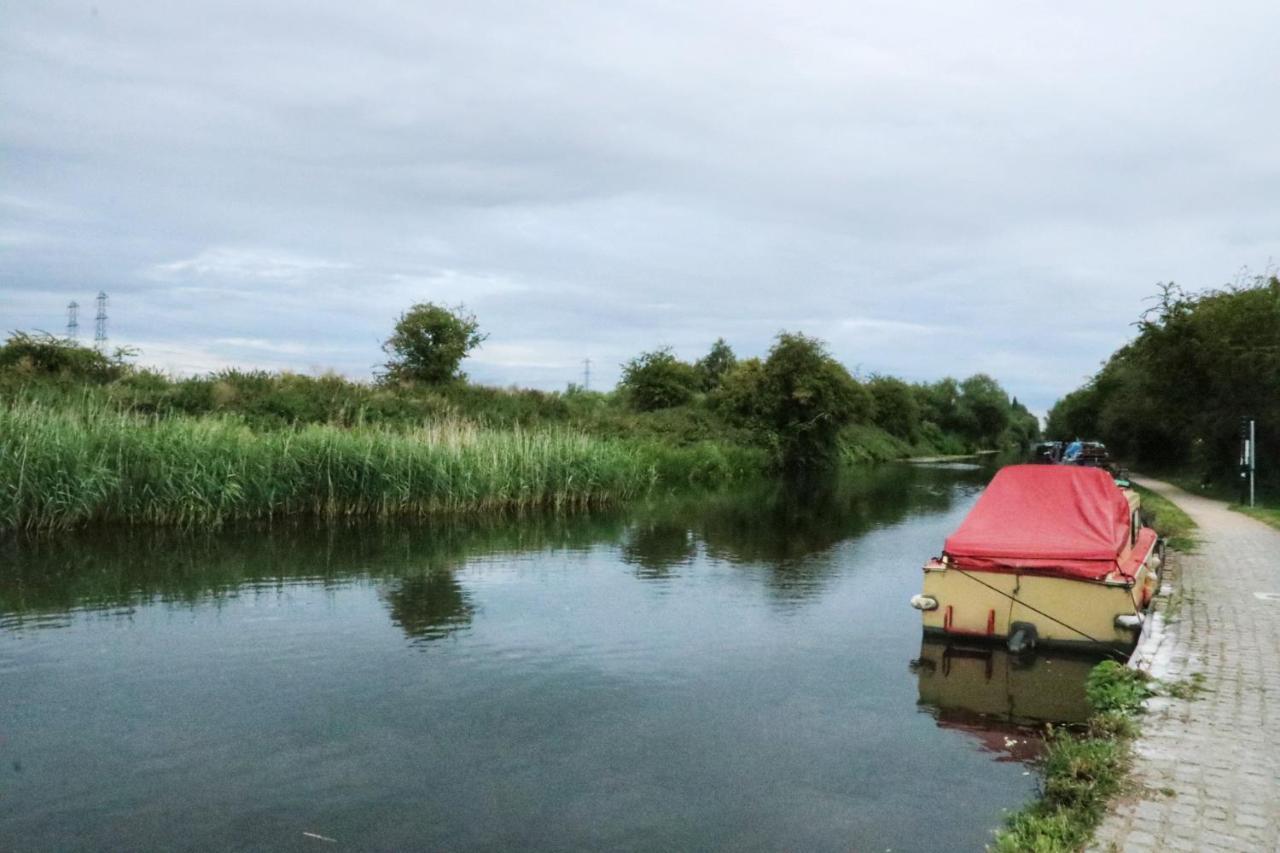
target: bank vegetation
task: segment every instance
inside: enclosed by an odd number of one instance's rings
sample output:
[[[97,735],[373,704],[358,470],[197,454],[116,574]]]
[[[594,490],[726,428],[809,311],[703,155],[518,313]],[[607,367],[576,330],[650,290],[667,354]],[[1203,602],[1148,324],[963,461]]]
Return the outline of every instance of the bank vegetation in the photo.
[[[1191,293],[1173,284],[1161,285],[1152,307],[1137,320],[1137,336],[1114,354],[1086,384],[1057,402],[1050,413],[1045,434],[1054,439],[1097,438],[1107,443],[1111,451],[1149,472],[1168,473],[1177,481],[1230,496],[1238,494],[1241,417],[1256,419],[1259,483],[1265,495],[1280,496],[1280,279],[1273,275],[1248,277],[1226,287]]]
[[[133,366],[130,351],[109,354],[48,335],[14,332],[0,349],[0,529],[57,529],[96,521],[191,524],[291,516],[395,516],[601,505],[626,501],[657,490],[731,483],[781,473],[810,472],[910,456],[957,453],[1027,444],[1037,436],[1037,421],[990,376],[916,384],[885,376],[855,377],[816,338],[782,332],[764,358],[739,359],[722,339],[696,362],[681,361],[668,348],[642,353],[624,365],[620,385],[604,393],[571,386],[561,393],[471,384],[458,367],[467,353],[485,339],[473,315],[424,303],[403,314],[387,343],[388,363],[372,381],[231,369],[196,377],[177,377]]]

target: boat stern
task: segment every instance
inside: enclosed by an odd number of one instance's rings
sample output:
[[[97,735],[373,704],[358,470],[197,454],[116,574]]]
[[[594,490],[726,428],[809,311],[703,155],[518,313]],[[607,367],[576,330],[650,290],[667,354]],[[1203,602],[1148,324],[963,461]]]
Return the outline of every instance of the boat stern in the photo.
[[[955,569],[946,559],[936,559],[924,564],[922,591],[911,599],[911,605],[921,613],[923,631],[928,635],[1006,643],[1020,650],[1038,645],[1097,651],[1129,650],[1135,644],[1144,619],[1144,610],[1153,588],[1153,569],[1146,564],[1132,580],[1119,575],[1102,581],[1084,581],[1039,575]]]

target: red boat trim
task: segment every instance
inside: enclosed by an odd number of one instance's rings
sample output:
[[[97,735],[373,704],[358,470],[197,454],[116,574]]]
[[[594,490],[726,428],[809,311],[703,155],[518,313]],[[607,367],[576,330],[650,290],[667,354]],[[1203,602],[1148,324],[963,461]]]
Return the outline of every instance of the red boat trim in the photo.
[[[986,631],[976,630],[959,629],[953,627],[953,607],[949,604],[944,610],[944,632],[961,636],[990,637],[995,635],[996,614],[995,609],[990,609],[988,614]]]

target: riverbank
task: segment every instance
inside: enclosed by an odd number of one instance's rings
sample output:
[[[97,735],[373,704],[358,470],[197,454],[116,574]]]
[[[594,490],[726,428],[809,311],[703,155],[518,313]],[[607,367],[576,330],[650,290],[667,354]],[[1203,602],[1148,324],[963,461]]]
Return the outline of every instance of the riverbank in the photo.
[[[1076,851],[1088,842],[1095,827],[1101,822],[1109,799],[1120,790],[1129,767],[1129,745],[1136,732],[1134,719],[1152,689],[1145,675],[1113,661],[1103,661],[1090,672],[1085,690],[1093,714],[1081,730],[1049,728],[1041,764],[1043,775],[1040,798],[1009,817],[1004,828],[996,836],[995,849],[1001,853]]]
[[[1105,818],[1111,800],[1124,790],[1132,764],[1132,745],[1139,734],[1144,700],[1157,694],[1184,691],[1180,683],[1164,683],[1145,668],[1125,667],[1112,660],[1097,665],[1088,679],[1087,695],[1093,714],[1084,727],[1049,729],[1041,765],[1043,776],[1040,797],[1011,816],[997,836],[995,848],[1003,853],[1026,851],[1075,851],[1086,845]],[[1142,649],[1181,605],[1181,599],[1169,596],[1169,577],[1176,572],[1177,556],[1196,547],[1196,522],[1162,493],[1136,483],[1132,484],[1141,496],[1143,516],[1168,544],[1170,557],[1164,570],[1164,586],[1154,602],[1133,660],[1141,659]]]
[[[71,402],[16,401],[0,409],[0,531],[51,531],[93,523],[177,525],[217,525],[232,521],[308,516],[323,518],[386,518],[611,506],[667,491],[716,488],[765,480],[772,471],[765,449],[729,440],[665,441],[651,437],[626,438],[591,435],[569,427],[549,426],[493,428],[454,418],[414,425],[310,424],[292,428],[258,428],[233,415],[143,415],[121,410],[91,395]],[[906,446],[872,427],[857,426],[842,443],[841,464],[847,466],[888,461],[905,454]]]
[[[287,430],[256,430],[231,417],[144,417],[92,403],[73,409],[23,402],[0,409],[0,530],[54,530],[91,522],[170,524],[218,524],[228,521],[307,515],[322,517],[390,517],[538,508],[582,508],[628,501],[660,486],[717,485],[757,477],[766,465],[762,450],[705,442],[676,447],[658,442],[606,439],[557,428],[494,430],[459,421],[444,421],[407,429],[313,425]]]
[[[453,384],[439,387],[368,385],[340,378],[229,372],[205,378],[179,380],[105,361],[101,355],[68,345],[41,344],[57,356],[89,359],[107,372],[35,372],[27,360],[0,372],[0,530],[59,530],[88,523],[207,524],[308,515],[322,517],[395,517],[613,505],[664,490],[716,487],[777,475],[787,432],[777,425],[749,426],[734,420],[713,395],[659,410],[635,411],[621,392],[606,394],[572,390],[565,394]],[[964,440],[931,424],[917,433],[893,434],[875,423],[851,422],[832,435],[821,467],[843,468],[965,449]]]
[[[1195,689],[1149,701],[1135,748],[1131,792],[1114,802],[1094,841],[1098,849],[1202,850],[1207,848],[1246,851],[1276,849],[1280,842],[1280,744],[1266,734],[1276,712],[1273,699],[1280,694],[1280,669],[1274,651],[1280,647],[1280,621],[1275,617],[1279,592],[1273,558],[1280,545],[1280,534],[1220,502],[1188,493],[1168,483],[1143,478],[1147,486],[1178,505],[1197,526],[1198,550],[1177,555],[1177,575],[1134,657],[1133,665],[1164,681],[1195,685]]]
[[[376,381],[234,369],[186,379],[134,366],[129,351],[112,355],[52,336],[14,332],[0,348],[0,530],[58,530],[87,523],[209,524],[305,515],[324,517],[398,517],[617,504],[664,489],[718,486],[779,475],[825,476],[835,469],[915,456],[953,454],[993,445],[1025,445],[1037,435],[1035,420],[988,375],[913,385],[881,375],[859,382],[814,339],[781,333],[767,359],[737,361],[723,341],[716,342],[719,368],[681,363],[666,349],[647,353],[624,366],[623,379],[612,392],[570,386],[564,393],[473,385],[458,371],[432,378],[388,368]]]

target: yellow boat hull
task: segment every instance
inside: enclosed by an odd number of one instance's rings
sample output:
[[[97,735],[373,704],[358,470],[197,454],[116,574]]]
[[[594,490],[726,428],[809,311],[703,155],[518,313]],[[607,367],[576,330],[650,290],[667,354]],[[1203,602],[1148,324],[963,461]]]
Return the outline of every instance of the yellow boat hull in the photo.
[[[1158,582],[1158,560],[1154,549],[1132,580],[1084,581],[1028,573],[1020,574],[959,569],[937,560],[925,566],[922,595],[914,602],[921,607],[925,634],[972,640],[1007,641],[1020,628],[1033,627],[1034,645],[1101,650],[1131,650],[1137,639],[1147,606]]]

